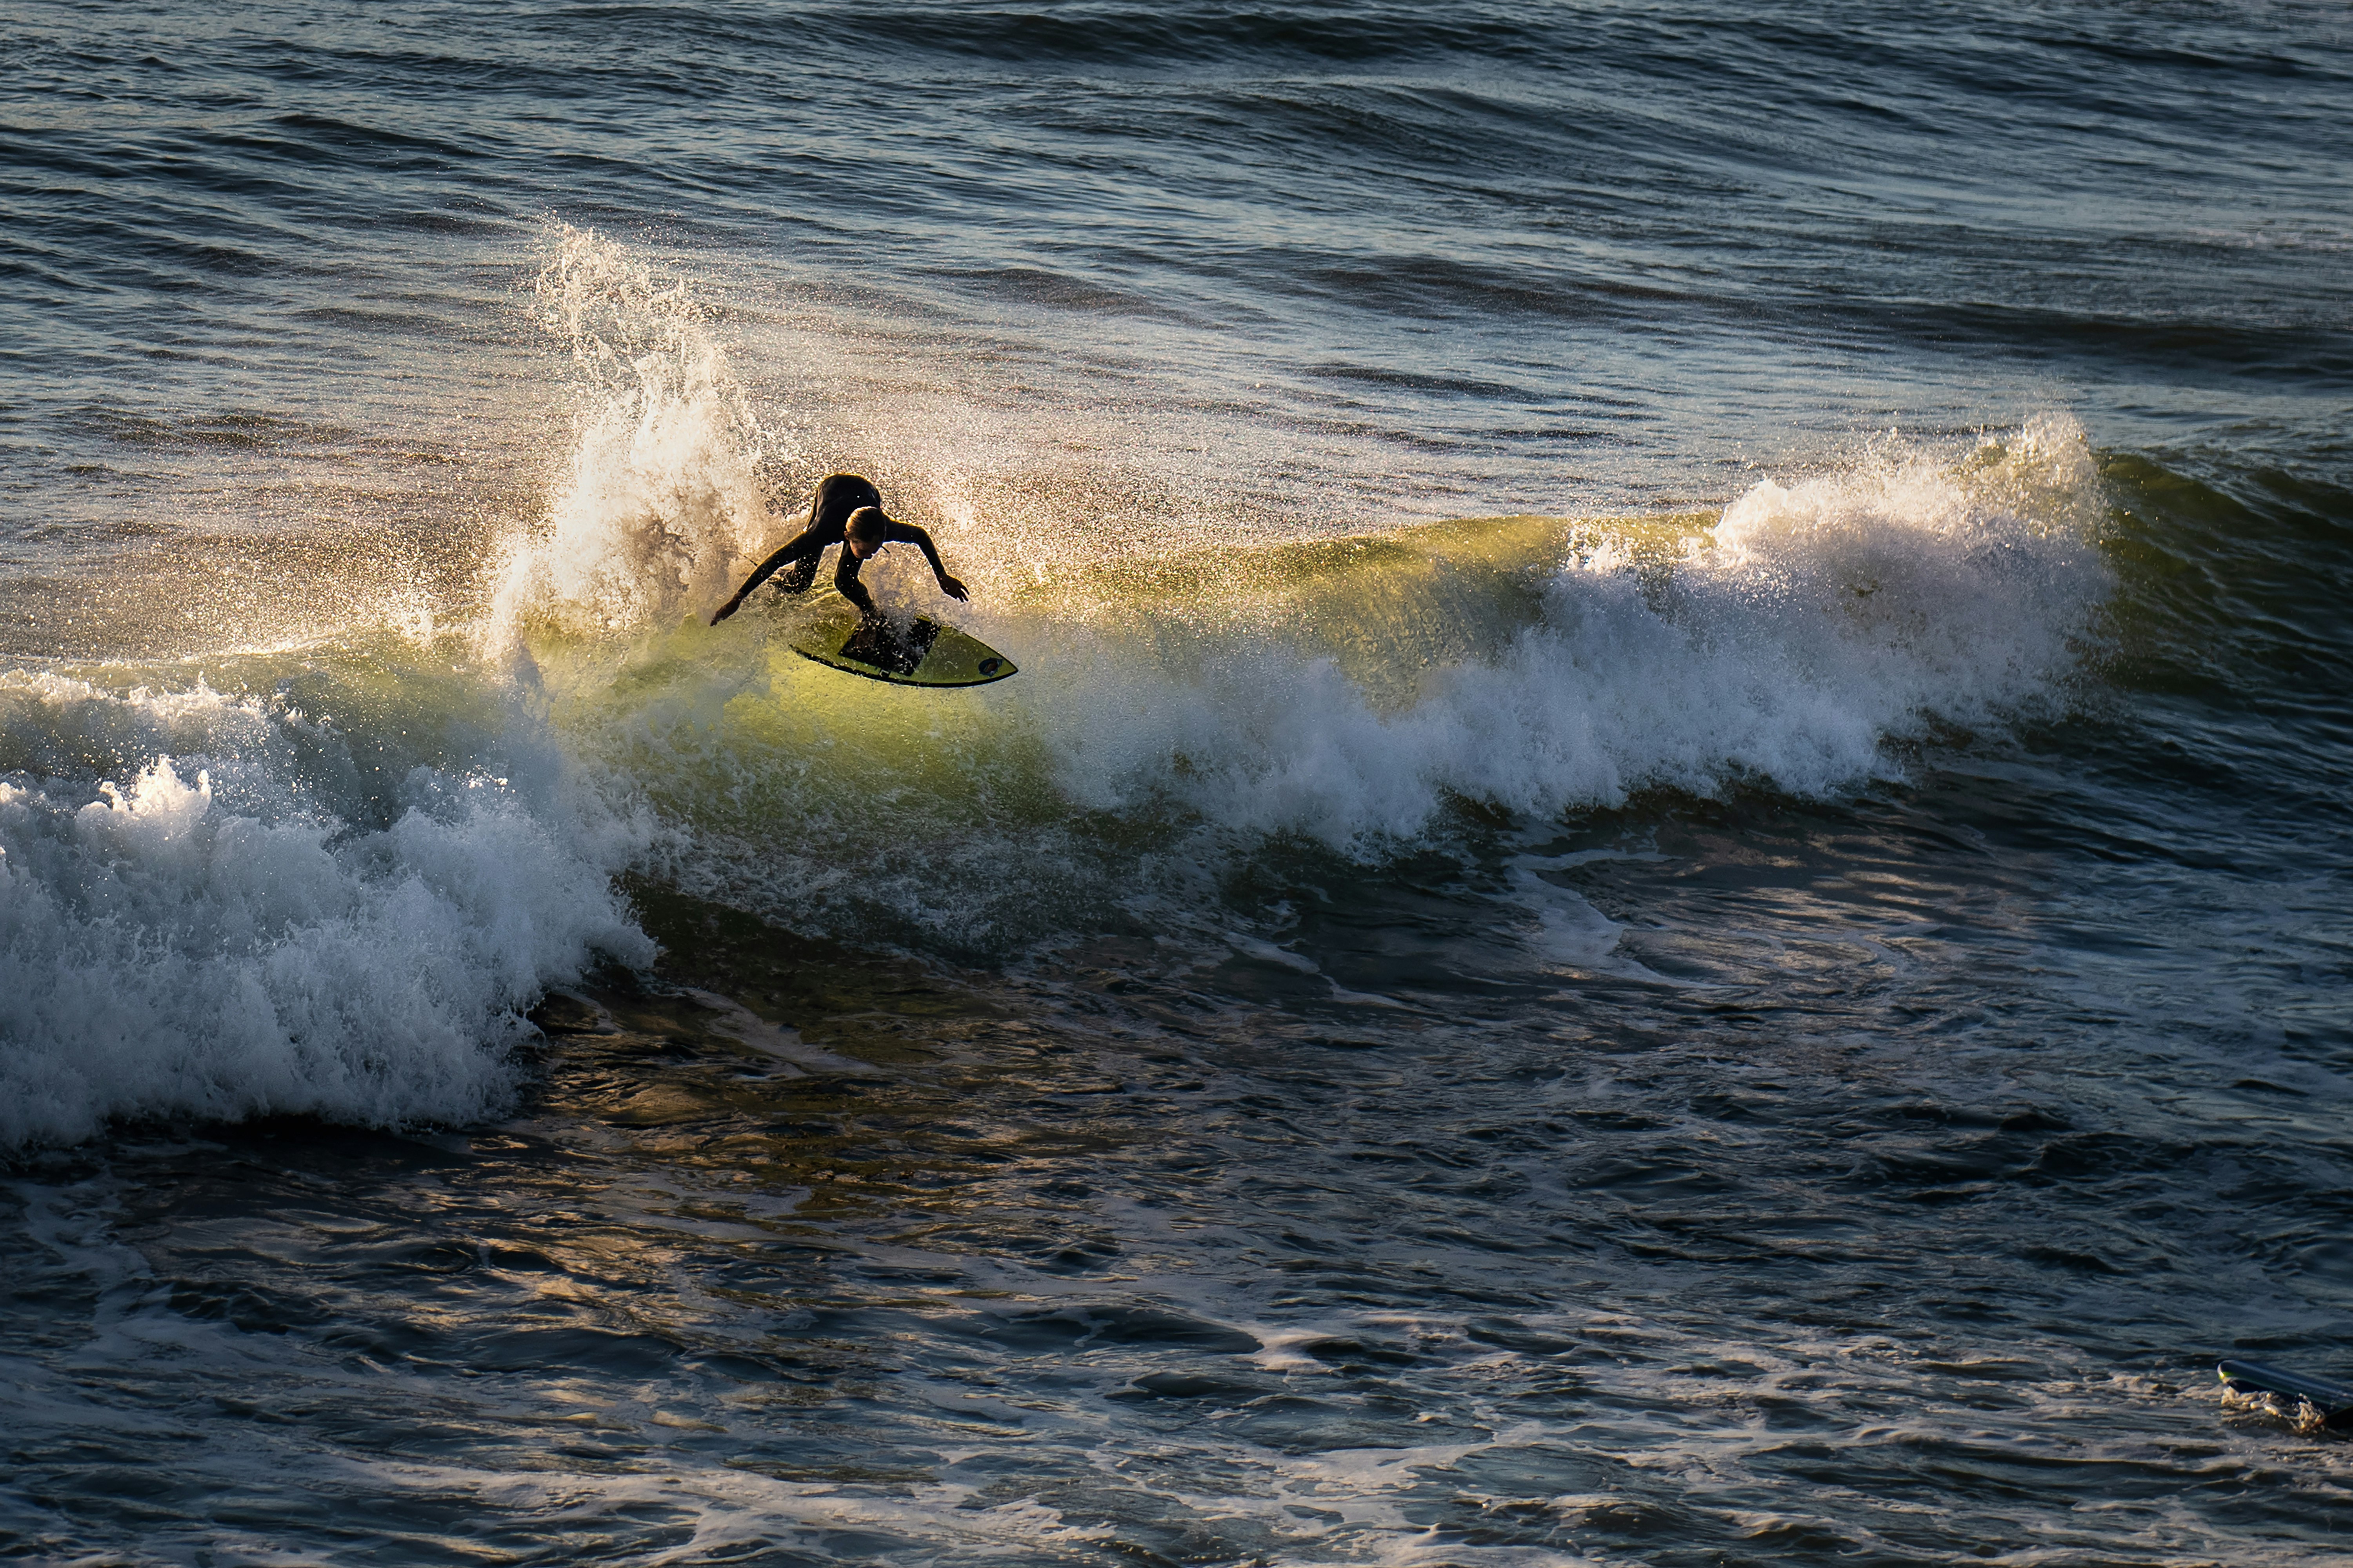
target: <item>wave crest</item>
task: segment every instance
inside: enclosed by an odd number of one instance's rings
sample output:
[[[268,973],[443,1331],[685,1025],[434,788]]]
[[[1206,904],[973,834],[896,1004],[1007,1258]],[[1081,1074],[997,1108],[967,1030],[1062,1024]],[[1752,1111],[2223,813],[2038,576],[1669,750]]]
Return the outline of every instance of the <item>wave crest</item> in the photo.
[[[512,778],[412,766],[368,826],[355,801],[338,799],[334,768],[301,761],[300,716],[205,691],[119,695],[53,676],[2,693],[7,735],[108,735],[110,747],[171,731],[218,752],[181,758],[160,752],[127,784],[18,773],[0,791],[0,1148],[87,1138],[111,1118],[311,1113],[373,1125],[475,1118],[506,1099],[516,1082],[507,1047],[532,1031],[520,1016],[547,985],[577,977],[599,951],[642,964],[653,952],[611,886],[608,868],[629,851],[633,831]],[[215,791],[214,767],[225,769],[243,810]]]
[[[1490,648],[1422,673],[1410,703],[1385,710],[1334,654],[1272,649],[1207,659],[1187,676],[1140,668],[1062,686],[1052,723],[1064,787],[1096,807],[1171,796],[1221,825],[1307,833],[1341,846],[1413,837],[1453,795],[1535,815],[1621,803],[1632,789],[1663,784],[1709,794],[1741,777],[1799,795],[1822,795],[1897,769],[1887,744],[1937,721],[1979,722],[2046,698],[2067,670],[2111,580],[2094,542],[2103,498],[2083,431],[2051,416],[1955,463],[1889,447],[1846,470],[1787,485],[1764,479],[1669,552],[1643,524],[1568,526],[1556,559],[1505,563],[1508,575],[1542,574],[1534,619],[1496,615],[1476,637]],[[1462,602],[1440,531],[1430,531],[1416,592],[1438,606]],[[1395,588],[1366,580],[1356,586],[1366,600],[1396,600]]]

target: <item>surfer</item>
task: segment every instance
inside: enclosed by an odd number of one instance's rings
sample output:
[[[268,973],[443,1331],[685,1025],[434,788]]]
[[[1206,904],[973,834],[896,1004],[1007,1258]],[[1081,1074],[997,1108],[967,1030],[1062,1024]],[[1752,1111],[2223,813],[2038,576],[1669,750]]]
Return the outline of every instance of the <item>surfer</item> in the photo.
[[[837,543],[842,546],[834,578],[834,587],[869,619],[878,615],[871,596],[857,578],[863,563],[887,543],[915,543],[923,552],[943,593],[961,602],[969,598],[964,584],[947,574],[933,540],[923,528],[892,520],[882,511],[880,494],[871,481],[860,476],[837,472],[817,485],[805,530],[762,563],[711,619],[713,626],[732,616],[753,591],[782,569],[790,567],[777,584],[782,592],[799,595],[811,585],[822,552]]]

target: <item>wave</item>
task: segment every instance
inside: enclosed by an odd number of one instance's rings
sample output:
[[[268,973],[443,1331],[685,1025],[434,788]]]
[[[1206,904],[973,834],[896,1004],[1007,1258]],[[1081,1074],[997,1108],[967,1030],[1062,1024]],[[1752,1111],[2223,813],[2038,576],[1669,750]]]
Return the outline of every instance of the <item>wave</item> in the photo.
[[[1883,438],[1835,470],[1757,482],[1721,510],[1640,518],[1505,517],[1282,539],[1256,519],[1187,509],[1057,538],[1051,489],[993,537],[952,508],[963,486],[1015,486],[976,460],[927,489],[893,482],[894,505],[939,526],[975,602],[944,607],[905,551],[879,557],[867,576],[884,603],[944,611],[1020,661],[1019,679],[967,693],[909,692],[842,677],[789,651],[803,604],[765,597],[718,628],[703,617],[792,521],[768,513],[766,484],[780,470],[819,472],[840,453],[780,451],[733,375],[705,307],[605,240],[565,230],[539,285],[541,320],[569,358],[576,414],[543,510],[484,561],[480,616],[179,666],[0,674],[0,1144],[76,1139],[119,1117],[304,1112],[375,1124],[477,1117],[514,1091],[522,1009],[604,955],[642,965],[656,952],[611,880],[629,866],[799,930],[950,954],[1002,954],[1095,931],[1123,909],[1229,930],[1218,889],[1231,869],[1276,844],[1376,861],[1461,830],[1465,802],[1535,826],[1654,788],[1827,795],[1903,770],[1902,748],[1941,723],[1989,724],[2063,701],[2114,581],[2098,548],[2106,496],[2082,429],[2051,416],[1963,452]]]
[[[437,766],[407,737],[413,705],[369,718],[370,689],[384,673],[357,664],[339,677],[278,669],[280,696],[224,696],[199,680],[178,691],[17,671],[0,678],[0,1148],[79,1140],[118,1118],[308,1113],[374,1125],[476,1118],[508,1100],[519,1079],[508,1047],[531,1032],[520,1015],[550,985],[578,977],[599,952],[640,964],[654,956],[609,879],[645,842],[645,826],[575,785],[559,756],[512,722],[494,735],[467,732],[464,707],[442,690],[431,727],[469,754]],[[405,673],[424,688],[429,665],[413,659]]]
[[[2098,549],[2107,497],[2082,427],[2052,415],[1960,452],[1885,437],[1833,471],[1756,483],[1720,512],[1651,518],[1466,520],[1335,538],[1276,540],[1198,517],[1184,531],[1093,526],[1062,541],[1016,526],[993,540],[965,517],[934,519],[976,595],[969,606],[939,605],[922,574],[886,554],[868,573],[884,601],[944,612],[1017,658],[1026,673],[1004,688],[945,696],[881,689],[799,661],[787,647],[803,606],[766,596],[722,628],[701,618],[789,522],[763,515],[752,423],[714,353],[684,338],[601,384],[550,521],[517,556],[500,620],[530,648],[562,732],[585,760],[641,786],[681,834],[670,873],[693,889],[805,928],[987,951],[1083,928],[1106,909],[1288,837],[1375,859],[1443,830],[1461,801],[1540,821],[1659,787],[1711,795],[1739,784],[1819,796],[1902,772],[1901,748],[1940,724],[1980,725],[2061,701],[2115,582]],[[1132,541],[1175,532],[1190,542],[1137,551]],[[659,290],[638,290],[651,316],[673,319]]]
[[[1342,548],[1362,563],[1305,588],[1274,593],[1260,635],[1191,659],[1133,659],[1106,678],[1107,649],[1034,710],[1051,729],[1062,787],[1101,807],[1163,795],[1221,824],[1302,833],[1357,850],[1419,835],[1454,796],[1544,818],[1573,807],[1616,805],[1639,788],[1664,786],[1707,794],[1745,779],[1798,795],[1822,795],[1895,767],[1888,744],[1938,721],[1971,724],[2046,697],[2067,670],[2111,580],[2093,543],[2100,488],[2080,428],[2052,417],[1985,450],[1963,473],[1926,453],[1883,450],[1848,470],[1788,485],[1762,480],[1712,521],[1444,524]]]

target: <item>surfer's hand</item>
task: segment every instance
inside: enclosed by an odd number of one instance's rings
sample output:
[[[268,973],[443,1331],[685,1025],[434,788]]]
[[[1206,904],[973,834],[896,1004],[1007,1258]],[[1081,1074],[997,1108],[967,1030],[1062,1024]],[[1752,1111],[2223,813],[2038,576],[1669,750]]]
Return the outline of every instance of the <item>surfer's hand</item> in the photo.
[[[968,601],[969,595],[965,585],[960,580],[942,574],[938,579],[938,584],[942,592],[957,601]]]

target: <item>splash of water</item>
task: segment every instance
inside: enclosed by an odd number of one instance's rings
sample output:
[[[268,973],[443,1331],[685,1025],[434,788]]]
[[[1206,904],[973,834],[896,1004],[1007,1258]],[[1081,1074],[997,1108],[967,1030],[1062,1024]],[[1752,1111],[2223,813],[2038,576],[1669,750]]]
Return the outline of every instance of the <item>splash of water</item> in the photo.
[[[566,346],[575,372],[573,447],[543,521],[509,543],[498,572],[491,625],[501,640],[528,622],[587,633],[669,624],[720,600],[774,530],[758,479],[765,433],[712,331],[712,317],[684,279],[662,278],[620,246],[594,233],[564,226],[536,284],[538,322]]]

